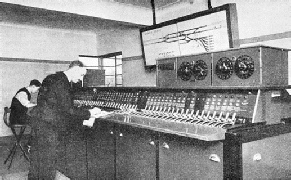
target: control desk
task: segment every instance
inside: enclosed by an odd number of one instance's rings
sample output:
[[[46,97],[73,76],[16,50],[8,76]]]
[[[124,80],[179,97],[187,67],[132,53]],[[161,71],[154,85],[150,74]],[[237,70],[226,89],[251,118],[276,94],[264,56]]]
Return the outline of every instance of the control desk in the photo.
[[[211,143],[204,149],[214,149],[215,153],[209,154],[209,160],[217,163],[211,164],[205,161],[193,161],[191,166],[186,167],[192,171],[176,168],[181,171],[171,174],[176,169],[170,168],[168,172],[165,167],[157,166],[157,179],[168,179],[165,177],[179,178],[184,177],[201,179],[209,177],[216,179],[270,179],[291,177],[291,168],[289,164],[291,160],[291,154],[287,147],[291,145],[291,114],[290,107],[291,97],[288,92],[288,50],[264,46],[248,47],[188,56],[163,59],[157,60],[157,87],[105,87],[85,88],[75,93],[74,105],[79,107],[94,106],[113,112],[104,119],[112,122],[177,136],[191,138]],[[201,168],[210,168],[207,176],[200,174]],[[204,156],[200,149],[192,147],[197,156]]]

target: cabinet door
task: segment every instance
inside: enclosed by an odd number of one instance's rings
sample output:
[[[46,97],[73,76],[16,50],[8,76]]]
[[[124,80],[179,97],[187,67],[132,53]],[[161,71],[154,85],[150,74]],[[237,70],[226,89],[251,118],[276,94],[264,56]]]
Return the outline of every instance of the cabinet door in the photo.
[[[266,180],[283,179],[288,180],[286,179],[291,179],[291,153],[290,149],[291,145],[291,133],[286,134],[280,134],[282,135],[267,138],[242,144],[243,179],[245,180],[262,179]]]
[[[84,129],[85,131],[84,127],[80,126],[72,126],[67,135],[66,148],[66,158],[67,164],[66,168],[67,170],[66,175],[72,179],[73,180],[87,179],[87,172],[86,151],[86,139]]]
[[[95,123],[93,128],[89,129],[87,133],[87,150],[88,172],[88,180],[103,179],[115,179],[115,145],[114,124],[107,121],[97,119]]]
[[[137,179],[142,180],[156,179],[156,137],[155,132],[149,130],[122,125],[118,125],[116,131],[117,129],[116,150],[116,179],[137,180]]]
[[[191,138],[183,137],[175,135],[167,134],[160,133],[159,140],[159,180],[189,179],[218,180],[223,179],[223,164],[222,153],[223,149],[222,142],[208,142],[195,139]]]

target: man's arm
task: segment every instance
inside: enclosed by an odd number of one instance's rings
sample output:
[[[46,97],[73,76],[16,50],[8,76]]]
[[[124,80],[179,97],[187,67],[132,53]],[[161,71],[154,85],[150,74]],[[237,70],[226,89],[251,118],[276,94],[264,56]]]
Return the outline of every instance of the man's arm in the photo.
[[[72,118],[85,119],[89,119],[90,117],[91,116],[89,111],[84,109],[76,108],[74,108],[72,98],[70,92],[70,90],[66,87],[64,83],[60,81],[61,82],[56,83],[55,89],[55,93],[57,100],[58,103],[57,104],[58,112],[62,114]]]

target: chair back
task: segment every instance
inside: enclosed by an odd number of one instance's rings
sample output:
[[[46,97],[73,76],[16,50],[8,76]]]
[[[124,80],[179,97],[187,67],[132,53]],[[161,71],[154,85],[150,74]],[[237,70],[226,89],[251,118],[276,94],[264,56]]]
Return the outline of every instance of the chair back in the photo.
[[[10,123],[9,118],[11,111],[12,110],[8,107],[4,107],[4,112],[3,119],[5,124],[9,127],[10,127]]]

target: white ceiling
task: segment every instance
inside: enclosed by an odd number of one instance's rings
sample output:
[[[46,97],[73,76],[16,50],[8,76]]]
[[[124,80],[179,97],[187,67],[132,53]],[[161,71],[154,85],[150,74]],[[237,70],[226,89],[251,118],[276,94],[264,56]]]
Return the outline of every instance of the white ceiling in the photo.
[[[62,12],[66,12],[75,14],[82,15],[123,22],[131,23],[139,25],[153,25],[153,15],[151,1],[153,0],[28,0],[1,0],[2,3],[8,3],[31,7],[39,8],[56,11]],[[206,0],[154,0],[154,3],[156,11],[156,15],[157,23],[172,19],[197,12],[205,9],[205,4]],[[162,18],[165,16],[167,18]]]

